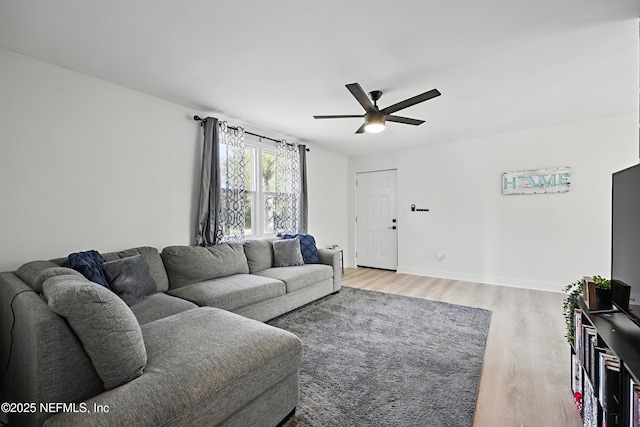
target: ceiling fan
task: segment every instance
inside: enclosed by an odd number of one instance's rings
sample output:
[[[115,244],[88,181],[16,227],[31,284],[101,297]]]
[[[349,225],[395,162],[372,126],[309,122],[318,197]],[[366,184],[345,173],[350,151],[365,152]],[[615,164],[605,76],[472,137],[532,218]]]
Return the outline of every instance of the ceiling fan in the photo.
[[[421,120],[398,116],[391,114],[398,111],[441,95],[437,88],[397,103],[382,109],[377,106],[377,102],[382,95],[381,91],[374,91],[370,92],[368,97],[358,83],[346,84],[347,88],[365,110],[367,112],[363,115],[315,115],[314,119],[354,118],[360,118],[364,117],[364,122],[355,133],[357,134],[366,132],[375,133],[380,132],[385,129],[385,121],[414,125],[416,126],[425,122]]]

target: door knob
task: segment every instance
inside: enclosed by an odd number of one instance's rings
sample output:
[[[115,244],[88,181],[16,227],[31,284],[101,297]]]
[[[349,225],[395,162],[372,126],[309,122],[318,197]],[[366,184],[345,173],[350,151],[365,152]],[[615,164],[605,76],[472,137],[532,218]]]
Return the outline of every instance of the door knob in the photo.
[[[387,228],[389,229],[393,229],[394,231],[397,227],[395,225],[393,226]]]

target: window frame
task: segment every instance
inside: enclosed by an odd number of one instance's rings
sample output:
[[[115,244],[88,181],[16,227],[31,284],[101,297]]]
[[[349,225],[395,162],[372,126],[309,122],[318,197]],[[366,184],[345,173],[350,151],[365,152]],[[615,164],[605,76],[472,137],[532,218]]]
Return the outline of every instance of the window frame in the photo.
[[[252,139],[251,141],[245,140],[245,149],[251,150],[252,154],[252,161],[251,170],[252,174],[251,181],[251,190],[247,190],[252,194],[251,218],[252,224],[252,233],[244,236],[248,238],[262,238],[275,236],[277,232],[271,232],[267,231],[265,207],[266,203],[265,199],[269,196],[276,196],[277,192],[264,190],[263,175],[263,164],[262,159],[263,153],[268,153],[275,156],[277,152],[275,145],[271,144],[267,144]]]
[[[244,147],[245,153],[249,152],[248,161],[245,161],[245,174],[250,173],[250,178],[244,192],[249,195],[250,203],[245,205],[245,219],[247,215],[246,209],[250,209],[250,228],[245,222],[244,238],[248,239],[252,239],[272,237],[276,236],[278,230],[270,231],[267,222],[267,215],[265,210],[267,198],[271,197],[275,199],[278,195],[289,194],[274,190],[270,191],[265,191],[263,172],[263,154],[269,154],[276,157],[279,150],[274,143],[264,143],[260,138],[245,136]]]

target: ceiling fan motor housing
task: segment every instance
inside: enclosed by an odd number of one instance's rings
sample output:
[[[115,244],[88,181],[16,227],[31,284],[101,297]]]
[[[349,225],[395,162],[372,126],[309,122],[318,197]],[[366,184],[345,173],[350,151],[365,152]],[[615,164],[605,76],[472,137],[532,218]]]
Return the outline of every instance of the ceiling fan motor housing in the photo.
[[[379,111],[375,112],[369,112],[365,114],[365,124],[376,123],[380,123],[384,124],[385,123],[386,115],[382,112]]]

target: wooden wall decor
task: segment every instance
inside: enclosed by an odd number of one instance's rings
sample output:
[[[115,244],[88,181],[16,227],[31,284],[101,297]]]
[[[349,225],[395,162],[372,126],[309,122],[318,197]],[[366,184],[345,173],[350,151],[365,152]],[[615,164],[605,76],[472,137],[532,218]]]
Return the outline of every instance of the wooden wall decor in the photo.
[[[570,191],[571,177],[571,171],[569,167],[543,168],[542,169],[508,172],[503,173],[502,178],[502,195],[509,195],[544,194],[553,193],[561,193]]]

